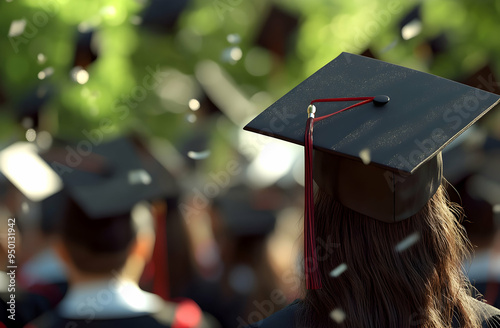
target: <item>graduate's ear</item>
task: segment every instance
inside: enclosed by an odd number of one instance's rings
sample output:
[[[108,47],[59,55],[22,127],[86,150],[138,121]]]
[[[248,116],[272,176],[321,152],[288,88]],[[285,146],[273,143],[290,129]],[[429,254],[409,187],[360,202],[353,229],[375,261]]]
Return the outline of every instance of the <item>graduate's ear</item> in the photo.
[[[138,256],[145,261],[149,261],[152,255],[154,248],[155,240],[155,236],[153,232],[150,231],[146,232],[139,232],[136,237],[134,244],[131,251],[132,255]]]

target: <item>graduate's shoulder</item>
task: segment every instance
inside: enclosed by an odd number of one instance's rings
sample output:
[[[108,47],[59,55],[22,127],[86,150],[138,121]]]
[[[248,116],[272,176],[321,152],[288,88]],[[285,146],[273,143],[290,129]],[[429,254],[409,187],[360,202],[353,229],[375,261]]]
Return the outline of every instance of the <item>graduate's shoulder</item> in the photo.
[[[296,327],[296,320],[298,313],[302,310],[302,305],[301,301],[297,299],[286,307],[265,319],[250,325],[246,328],[260,328],[283,327],[287,327],[292,328]]]

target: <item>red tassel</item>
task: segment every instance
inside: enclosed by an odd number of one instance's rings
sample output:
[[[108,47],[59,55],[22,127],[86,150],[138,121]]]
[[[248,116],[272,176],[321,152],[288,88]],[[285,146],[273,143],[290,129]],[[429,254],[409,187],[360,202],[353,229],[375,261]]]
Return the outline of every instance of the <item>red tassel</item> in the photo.
[[[307,121],[305,136],[305,201],[304,224],[304,256],[306,283],[307,289],[318,289],[322,287],[320,273],[318,267],[317,256],[315,244],[314,217],[314,206],[313,183],[313,172],[312,168],[313,160],[313,139],[314,117],[310,115]]]
[[[153,280],[153,292],[165,300],[169,300],[170,296],[169,286],[168,263],[167,235],[166,218],[166,205],[159,203],[155,208],[154,214],[156,223],[156,240],[153,252],[152,260],[154,263],[155,270]]]
[[[305,131],[305,196],[304,221],[304,258],[306,283],[307,289],[318,289],[322,288],[320,272],[318,265],[315,240],[314,217],[314,204],[313,181],[313,136],[314,122],[319,121],[326,118],[350,109],[373,101],[374,97],[355,97],[353,98],[335,98],[319,99],[313,100],[308,108],[308,118]],[[355,100],[363,100],[357,103],[330,114],[321,117],[315,118],[316,107],[312,103],[322,102],[357,101]]]

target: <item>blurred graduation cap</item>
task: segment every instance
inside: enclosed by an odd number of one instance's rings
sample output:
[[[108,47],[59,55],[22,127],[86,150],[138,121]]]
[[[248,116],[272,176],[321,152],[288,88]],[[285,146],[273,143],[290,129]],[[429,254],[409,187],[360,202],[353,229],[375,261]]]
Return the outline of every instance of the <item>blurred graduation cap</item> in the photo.
[[[174,28],[181,13],[185,10],[189,3],[189,0],[171,0],[167,1],[159,0],[153,0],[149,2],[149,6],[142,12],[142,25],[156,31],[166,33]]]
[[[497,77],[492,63],[487,63],[481,67],[477,70],[468,76],[462,79],[462,83],[473,87],[500,95],[500,81]],[[486,123],[494,116],[497,111],[491,111],[484,116],[486,116],[482,123]]]
[[[359,55],[371,58],[377,59],[377,58],[373,53],[370,48],[368,48]]]
[[[437,54],[445,53],[449,48],[449,41],[447,36],[445,33],[441,33],[436,36],[428,40],[427,43],[431,50],[434,56],[439,55]]]
[[[142,167],[148,172],[155,181],[156,184],[159,191],[157,194],[163,198],[177,198],[180,194],[181,190],[178,182],[171,172],[160,162],[156,154],[148,144],[137,136],[131,138],[131,142],[141,162]]]
[[[55,92],[53,86],[47,83],[43,82],[33,87],[29,88],[18,102],[16,108],[16,116],[18,120],[22,123],[25,129],[32,128],[37,129],[39,125],[40,117],[40,113],[44,105],[51,99]]]
[[[95,43],[93,43],[94,32],[92,29],[87,31],[77,32],[73,67],[78,67],[86,68],[98,58],[98,50]]]
[[[239,185],[229,189],[225,194],[220,196],[214,200],[214,206],[218,211],[230,234],[235,237],[247,237],[266,236],[274,230],[276,219],[276,215],[274,210],[266,207],[259,203],[249,187],[243,185]]]
[[[498,80],[494,71],[491,64],[487,63],[476,71],[467,77],[462,80],[464,84],[484,90],[490,92],[500,95],[500,83],[496,82],[500,80]]]
[[[463,181],[478,170],[484,161],[484,154],[479,148],[466,146],[467,142],[456,139],[453,143],[459,142],[459,144],[454,147],[446,148],[443,152],[443,174],[446,178],[448,182],[455,186],[459,183]],[[464,136],[465,133],[461,135]]]
[[[165,183],[165,177],[157,178],[161,172],[156,163],[149,162],[144,165],[132,143],[126,138],[119,138],[93,147],[90,153],[78,158],[78,154],[73,154],[76,165],[68,162],[68,153],[57,149],[41,155],[59,175],[68,194],[84,211],[91,218],[96,219],[129,213],[134,205],[143,200],[159,199],[177,191],[169,183]]]
[[[2,84],[2,80],[0,78],[0,105],[4,104],[7,100],[7,96],[6,96],[4,88]]]
[[[500,96],[432,75],[365,57],[346,53],[342,54],[319,70],[272,105],[248,124],[245,129],[305,146],[306,162],[306,209],[305,214],[306,258],[315,256],[315,252],[310,250],[314,242],[312,181],[314,168],[314,180],[320,188],[352,210],[384,222],[394,222],[403,220],[417,213],[433,195],[441,184],[442,176],[442,149],[500,101]],[[318,288],[318,281],[308,282],[308,288]],[[275,124],[280,119],[287,119],[283,124]]]
[[[256,40],[256,44],[264,48],[269,50],[278,56],[279,58],[284,59],[288,53],[294,49],[292,36],[296,31],[299,22],[297,17],[282,9],[273,5],[270,10],[263,24]]]

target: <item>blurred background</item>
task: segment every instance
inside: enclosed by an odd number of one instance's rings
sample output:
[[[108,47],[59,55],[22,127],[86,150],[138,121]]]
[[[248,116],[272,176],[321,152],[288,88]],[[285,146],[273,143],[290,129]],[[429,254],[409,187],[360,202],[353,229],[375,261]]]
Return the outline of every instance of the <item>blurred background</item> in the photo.
[[[93,155],[102,146],[119,139],[131,144],[147,168],[128,176],[128,184],[150,184],[152,177],[166,188],[150,199],[155,213],[157,241],[155,252],[141,277],[140,286],[168,300],[190,298],[227,328],[260,320],[300,296],[301,219],[303,208],[303,149],[241,130],[244,125],[285,93],[345,50],[434,74],[500,94],[500,22],[500,0],[385,1],[211,0],[97,0],[87,1],[65,0],[30,1],[0,0],[0,122],[0,189],[2,220],[15,215],[19,232],[17,252],[19,286],[28,293],[43,290],[39,286],[58,283],[60,295],[44,303],[36,315],[54,306],[65,295],[65,271],[50,250],[64,203],[51,197],[65,191],[65,173],[100,162]],[[500,267],[497,232],[500,216],[500,110],[492,110],[469,132],[455,141],[445,154],[445,175],[454,188],[449,188],[450,197],[465,208],[465,224],[480,259],[464,265],[492,304],[497,298]]]

